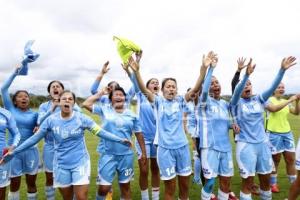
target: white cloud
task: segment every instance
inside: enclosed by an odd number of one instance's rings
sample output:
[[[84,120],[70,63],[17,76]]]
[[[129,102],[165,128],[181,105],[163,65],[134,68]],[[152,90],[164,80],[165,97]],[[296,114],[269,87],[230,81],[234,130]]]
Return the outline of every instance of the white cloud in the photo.
[[[63,81],[80,96],[85,96],[89,94],[89,88],[104,62],[110,59],[111,69],[103,81],[103,85],[112,80],[117,80],[126,88],[130,88],[130,83],[120,66],[120,62],[112,36],[117,35],[129,38],[141,46],[144,51],[144,56],[142,62],[142,73],[145,80],[152,77],[162,78],[172,76],[178,79],[178,84],[180,93],[184,92],[187,88],[193,85],[199,72],[202,55],[212,49],[219,54],[219,64],[215,72],[222,85],[223,93],[230,94],[230,82],[236,68],[236,59],[240,56],[253,57],[257,65],[256,73],[251,78],[256,92],[261,92],[270,84],[278,69],[282,57],[293,54],[299,58],[300,30],[298,24],[300,4],[296,1],[240,1],[236,0],[222,1],[173,1],[169,0],[161,1],[136,1],[132,0],[124,1],[119,0],[105,1],[90,0],[86,1],[39,1],[29,0],[27,1],[12,1],[0,2],[0,22],[2,27],[0,33],[0,70],[0,81],[4,80],[18,63],[22,55],[23,46],[28,39],[37,39],[34,48],[41,56],[37,62],[30,66],[29,76],[21,78],[14,83],[13,88],[24,88],[36,93],[46,93],[46,87],[49,81],[56,79]],[[300,67],[296,66],[288,72],[284,80],[288,91],[293,92],[299,91],[297,80],[300,74]]]

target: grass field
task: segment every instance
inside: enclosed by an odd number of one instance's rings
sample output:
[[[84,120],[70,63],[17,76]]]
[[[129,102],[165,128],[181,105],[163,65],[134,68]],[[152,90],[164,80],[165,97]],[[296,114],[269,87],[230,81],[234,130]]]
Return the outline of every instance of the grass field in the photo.
[[[86,136],[86,142],[90,154],[92,167],[91,180],[89,190],[89,199],[95,199],[96,189],[96,185],[97,167],[98,155],[96,151],[96,147],[98,143],[98,138],[92,135],[87,133]],[[285,170],[285,166],[282,159],[280,166],[278,176],[279,185],[281,190],[279,194],[273,194],[273,200],[282,200],[287,197],[290,185],[286,176]],[[140,199],[140,192],[138,182],[139,172],[136,159],[135,161],[135,179],[131,182],[132,196],[132,200]],[[295,137],[295,141],[297,141],[300,134],[300,117],[290,116],[290,121]],[[44,173],[39,173],[37,181],[38,189],[38,199],[46,199],[44,193],[44,189],[45,177]],[[235,163],[235,174],[231,182],[231,187],[233,191],[237,194],[239,194],[240,186],[240,179],[238,171]],[[190,181],[190,200],[200,199],[200,192],[201,187],[194,184]],[[22,179],[21,192],[21,199],[26,199],[26,186],[25,181],[26,180]],[[115,182],[113,186],[114,191],[114,195],[113,199],[119,199],[119,193],[118,184]],[[56,191],[56,199],[62,199],[58,191]],[[163,194],[163,183],[161,183],[161,194]],[[252,199],[259,199],[257,196]],[[217,190],[217,184],[214,189]],[[97,117],[92,116],[97,120]],[[163,199],[162,195],[159,196]],[[235,145],[232,146],[235,148]],[[42,144],[39,145],[42,146]]]

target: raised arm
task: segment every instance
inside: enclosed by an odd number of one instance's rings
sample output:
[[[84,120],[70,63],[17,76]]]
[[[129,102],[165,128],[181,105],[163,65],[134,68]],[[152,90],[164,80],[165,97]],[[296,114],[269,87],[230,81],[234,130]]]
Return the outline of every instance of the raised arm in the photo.
[[[297,100],[297,95],[294,95],[292,96],[286,101],[279,104],[275,105],[271,103],[269,103],[266,107],[267,110],[271,112],[275,112],[279,111],[284,108],[284,107]],[[292,109],[291,107],[290,110]]]
[[[122,67],[127,74],[129,78],[132,83],[133,86],[129,89],[134,91],[131,92],[138,93],[140,91],[136,77],[134,73],[129,71],[129,66],[128,64],[126,65],[122,64],[121,63]],[[136,62],[139,66],[142,55],[142,51],[140,52],[135,53],[136,57]]]
[[[108,65],[109,65],[109,61],[108,61],[106,62],[105,62],[100,72],[97,76],[93,84],[92,85],[90,90],[93,95],[97,93],[98,92],[98,88],[103,77],[109,70],[110,69]]]
[[[294,57],[290,56],[285,58],[284,58],[281,63],[281,67],[271,86],[270,88],[261,94],[262,99],[265,101],[270,97],[278,86],[282,79],[286,70],[295,65],[296,65],[296,58]]]
[[[254,64],[252,64],[252,58],[250,58],[250,60],[247,65],[246,73],[243,78],[241,82],[239,83],[235,89],[231,99],[231,105],[236,105],[241,97],[241,95],[246,84],[249,77],[253,72],[255,68],[256,65]]]
[[[205,80],[203,84],[203,88],[200,96],[200,102],[204,102],[203,103],[207,101],[208,93],[209,95],[209,90],[211,82],[212,75],[213,73],[214,67],[210,67],[205,78]]]
[[[154,102],[155,98],[155,95],[148,89],[147,88],[144,83],[140,74],[139,68],[139,64],[131,57],[129,60],[129,65],[130,67],[133,71],[135,75],[138,85],[138,86],[143,94],[146,96],[149,102]]]
[[[232,91],[232,95],[233,93],[235,88],[239,81],[240,77],[240,72],[247,66],[243,63],[245,63],[246,58],[241,57],[237,59],[238,66],[237,71],[235,73],[233,78],[231,82]]]
[[[14,105],[11,98],[10,97],[8,90],[16,76],[18,75],[18,72],[20,68],[17,68],[9,77],[3,84],[1,88],[2,99],[4,107],[8,110],[11,110],[14,106]]]
[[[89,97],[82,103],[82,107],[85,108],[91,112],[92,112],[92,108],[94,103],[100,98],[102,97],[100,96],[107,95],[108,93],[108,88],[106,87],[104,88],[103,88],[95,94]]]
[[[186,101],[190,101],[191,99],[191,95],[196,93],[200,91],[200,93],[201,86],[205,77],[206,72],[208,67],[212,64],[213,60],[217,59],[217,55],[212,51],[210,51],[207,56],[203,55],[201,68],[200,69],[200,73],[198,78],[194,87],[185,94],[185,99]]]

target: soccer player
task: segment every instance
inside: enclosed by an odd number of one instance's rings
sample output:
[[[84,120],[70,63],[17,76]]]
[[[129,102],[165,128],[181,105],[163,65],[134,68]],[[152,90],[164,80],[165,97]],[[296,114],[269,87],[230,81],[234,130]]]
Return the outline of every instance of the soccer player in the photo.
[[[118,137],[100,128],[92,119],[81,113],[73,110],[75,102],[75,94],[69,91],[63,91],[60,97],[60,103],[61,111],[53,114],[46,119],[40,126],[38,131],[21,145],[7,154],[2,161],[6,162],[13,157],[15,157],[23,151],[34,145],[48,134],[49,130],[53,130],[53,136],[55,149],[53,166],[54,166],[53,172],[54,176],[54,187],[58,187],[64,200],[72,200],[74,195],[77,200],[88,200],[88,189],[90,173],[90,159],[84,139],[84,130],[88,129],[93,134],[104,138],[108,141],[113,141],[121,143],[122,146],[127,146],[131,143],[127,139]]]
[[[11,112],[16,121],[19,130],[21,135],[20,144],[25,141],[34,134],[33,131],[37,124],[38,113],[30,109],[29,106],[30,99],[29,94],[26,90],[18,90],[13,96],[11,100],[8,90],[13,81],[18,74],[21,68],[19,66],[8,79],[4,83],[1,88],[2,97],[3,103],[5,108]],[[8,195],[9,200],[19,200],[19,192],[21,181],[21,176],[25,174],[26,175],[27,191],[27,196],[29,200],[37,199],[37,194],[36,179],[38,170],[39,160],[39,153],[37,147],[33,146],[14,157],[10,163],[12,167],[11,170],[11,178],[10,191]]]
[[[271,152],[268,143],[268,138],[264,129],[264,120],[263,116],[264,110],[267,104],[267,101],[279,84],[286,70],[295,64],[296,57],[287,57],[282,60],[281,67],[274,81],[269,89],[259,95],[252,95],[252,87],[251,83],[248,79],[254,70],[255,66],[252,62],[252,58],[248,63],[246,73],[240,84],[236,87],[231,101],[232,113],[237,122],[237,123],[240,128],[240,132],[237,136],[237,142],[236,155],[241,177],[242,177],[242,187],[240,193],[240,200],[247,200],[251,199],[251,186],[256,172],[258,174],[260,185],[260,198],[264,200],[271,199],[272,195],[269,182],[270,176],[272,169],[272,161]]]
[[[205,182],[201,173],[201,164],[199,146],[199,135],[197,132],[197,126],[196,111],[196,107],[198,103],[198,99],[199,93],[194,93],[196,94],[191,94],[191,99],[187,104],[187,112],[184,113],[184,122],[183,120],[185,133],[190,135],[192,139],[193,159],[194,163],[193,168],[194,168],[193,177],[193,182],[199,185]],[[191,88],[190,87],[187,91],[187,92],[191,90]],[[200,179],[202,178],[203,180]]]
[[[271,191],[276,193],[279,192],[279,188],[277,184],[277,171],[280,161],[282,152],[286,165],[286,170],[289,181],[291,183],[296,179],[295,158],[295,149],[294,138],[290,125],[288,121],[288,114],[290,113],[295,115],[299,115],[299,100],[296,95],[292,96],[287,100],[283,99],[283,96],[285,92],[285,86],[281,82],[273,94],[273,96],[269,98],[269,103],[267,107],[266,107],[269,112],[268,118],[266,122],[266,128],[269,135],[269,139],[271,144],[271,148],[272,156],[274,163],[275,167],[275,171],[272,172],[270,181],[271,187]],[[290,104],[295,101],[296,103],[295,108]]]
[[[292,184],[290,188],[289,193],[288,200],[296,200],[299,195],[300,195],[300,139],[299,139],[297,144],[296,151],[296,163],[297,177],[295,181]],[[297,95],[298,99],[300,98],[300,95]]]
[[[232,92],[233,95],[236,85],[238,84],[240,80],[240,75],[241,71],[248,65],[245,65],[246,58],[240,57],[239,57],[237,61],[238,67],[237,65],[237,69],[231,82],[231,86]],[[259,195],[259,186],[255,183],[253,181],[251,188],[250,186],[251,190],[251,193],[255,195]],[[235,132],[234,135],[235,137]]]
[[[182,119],[183,121],[183,113],[187,111],[186,102],[190,100],[190,94],[198,92],[203,81],[207,68],[214,54],[211,51],[207,56],[203,56],[203,62],[200,73],[194,88],[184,96],[177,96],[177,81],[173,78],[167,78],[163,80],[161,89],[163,94],[163,96],[154,95],[145,85],[141,77],[139,70],[139,64],[131,57],[129,61],[129,65],[134,72],[140,89],[142,92],[153,105],[156,110],[157,129],[155,141],[158,146],[157,153],[157,160],[162,181],[164,179],[165,188],[164,199],[168,200],[174,198],[176,186],[176,175],[178,175],[179,185],[179,199],[188,199],[189,189],[189,177],[191,173],[191,163],[188,142],[185,134]]]
[[[54,148],[54,144],[53,133],[51,129],[48,134],[47,133],[44,140],[43,153],[43,159],[46,178],[46,184],[45,191],[47,200],[53,200],[55,197],[55,190],[53,186],[53,166]],[[60,112],[59,99],[61,94],[64,90],[64,85],[60,81],[54,80],[49,83],[47,87],[47,90],[50,96],[50,100],[41,104],[39,107],[38,118],[38,125],[39,125],[48,117],[52,114],[56,112]],[[76,111],[80,111],[80,108],[75,103],[74,108]]]
[[[233,175],[233,168],[232,149],[229,134],[230,127],[237,128],[231,124],[229,116],[229,103],[221,99],[221,86],[216,77],[212,76],[213,71],[217,64],[219,58],[215,57],[211,63],[205,79],[197,110],[199,119],[199,123],[198,127],[200,138],[200,146],[202,162],[202,168],[206,181],[202,189],[201,196],[201,200],[210,200],[215,180],[218,175],[219,181],[218,200],[238,199],[234,196],[229,197],[230,191],[230,180]]]
[[[0,148],[1,158],[5,153],[11,149],[14,149],[18,144],[20,140],[20,134],[18,129],[16,125],[16,122],[11,113],[7,110],[0,107]],[[4,163],[6,164],[0,166],[0,199],[5,199],[6,192],[6,188],[10,183],[10,179],[9,174],[10,176],[10,163]],[[6,134],[6,130],[8,130],[11,135],[12,140],[11,144],[7,144]]]
[[[126,107],[125,102],[126,93],[122,87],[115,87],[109,94],[110,104],[100,104],[95,102],[104,95],[108,95],[108,87],[101,89],[97,94],[91,96],[82,103],[83,107],[94,113],[99,114],[103,124],[103,128],[108,131],[113,133],[118,136],[125,136],[129,141],[134,132],[142,152],[140,161],[144,169],[147,166],[146,153],[144,141],[139,121],[136,115]],[[111,187],[116,171],[118,175],[118,179],[121,191],[121,199],[131,199],[130,181],[134,174],[133,164],[134,158],[133,150],[127,146],[121,145],[115,142],[105,140],[103,147],[104,147],[104,151],[101,155],[98,165],[98,172],[97,183],[98,185],[97,200],[104,200]]]
[[[159,171],[156,159],[157,155],[157,149],[154,143],[154,139],[156,130],[156,122],[154,110],[152,106],[144,95],[140,90],[134,74],[131,73],[128,68],[128,65],[122,65],[124,69],[129,76],[133,84],[135,91],[135,95],[137,98],[137,111],[141,125],[143,135],[145,142],[146,153],[148,161],[145,172],[141,162],[138,158],[139,167],[140,171],[139,182],[141,193],[142,200],[149,200],[148,186],[148,182],[149,166],[150,165],[151,172],[152,200],[159,200],[159,188],[160,184]],[[160,88],[158,79],[152,78],[147,81],[146,86],[153,94],[158,95],[159,90]],[[142,153],[141,149],[137,141],[135,145],[137,152],[139,158],[141,157]],[[136,53],[138,63],[141,58],[143,52]]]
[[[100,72],[97,76],[90,89],[91,94],[94,95],[98,92],[98,88],[102,88],[100,85],[101,82],[104,76],[104,75],[108,73],[110,69],[109,66],[109,61],[108,61],[104,63]],[[109,96],[108,94],[116,87],[120,87],[119,83],[115,81],[110,81],[107,85],[108,93],[107,95],[103,95],[98,99],[97,100],[98,103],[110,105],[110,101],[108,97]],[[135,94],[134,88],[132,86],[126,94],[126,99],[125,97],[126,105],[128,108],[129,106],[131,101]],[[104,154],[104,139],[101,139],[99,143],[97,149],[98,154],[99,152],[99,159],[101,155],[103,152]],[[111,189],[107,195],[106,200],[112,200],[113,192],[112,187]],[[128,75],[130,75],[129,72],[130,71],[125,70]]]

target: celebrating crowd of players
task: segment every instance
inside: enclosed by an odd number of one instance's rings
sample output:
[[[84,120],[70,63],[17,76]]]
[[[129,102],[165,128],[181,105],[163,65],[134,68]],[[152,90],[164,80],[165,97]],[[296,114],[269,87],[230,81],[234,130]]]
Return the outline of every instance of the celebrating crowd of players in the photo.
[[[45,195],[48,200],[55,200],[55,188],[58,188],[64,200],[87,200],[91,168],[89,155],[83,135],[86,129],[101,139],[97,149],[99,155],[97,185],[97,200],[107,199],[115,176],[117,174],[121,195],[120,199],[131,199],[130,183],[134,173],[134,153],[132,146],[136,148],[140,173],[139,181],[142,200],[149,199],[148,175],[151,170],[151,197],[155,200],[160,196],[167,200],[174,199],[178,180],[179,199],[184,200],[189,199],[189,178],[192,173],[192,164],[187,133],[193,138],[194,160],[194,182],[202,185],[201,200],[217,199],[222,200],[233,200],[238,199],[231,190],[230,181],[233,174],[233,165],[232,146],[229,133],[231,128],[235,134],[236,156],[241,178],[240,200],[250,200],[255,192],[264,200],[272,199],[272,192],[279,192],[277,181],[277,171],[282,153],[286,164],[286,172],[291,185],[288,199],[294,200],[300,192],[300,177],[296,175],[300,173],[300,145],[295,157],[294,137],[286,116],[290,113],[297,115],[300,113],[300,95],[291,96],[288,100],[283,99],[284,85],[281,81],[287,69],[295,65],[296,58],[291,56],[283,59],[279,70],[271,85],[261,94],[253,95],[251,82],[249,78],[256,67],[251,58],[247,63],[245,58],[238,58],[238,69],[232,81],[233,95],[228,102],[221,98],[221,84],[213,74],[218,62],[218,56],[212,51],[203,56],[199,74],[194,87],[189,89],[185,95],[178,95],[176,78],[164,78],[160,87],[158,78],[151,78],[145,84],[140,73],[140,62],[142,54],[141,50],[128,59],[128,63],[122,65],[133,85],[127,93],[117,82],[113,81],[98,90],[102,77],[110,70],[106,62],[92,86],[92,95],[83,102],[82,107],[95,114],[99,115],[102,122],[100,127],[93,120],[81,112],[81,108],[75,102],[76,98],[74,93],[64,89],[64,85],[59,80],[51,81],[47,88],[51,100],[40,105],[38,113],[29,107],[29,93],[25,90],[18,90],[11,98],[8,91],[15,78],[20,75],[23,67],[37,58],[27,58],[0,87],[4,108],[0,108],[0,149],[3,153],[0,168],[0,199],[6,199],[6,186],[10,185],[8,200],[20,200],[19,192],[22,174],[26,176],[27,198],[31,200],[37,199],[36,180],[40,161],[38,149],[35,145],[44,137],[43,160],[46,177]],[[137,115],[129,108],[130,102],[135,95],[137,100]],[[217,176],[219,181],[219,188],[215,197],[213,190]],[[159,194],[160,179],[164,182],[164,194]],[[254,176],[258,174],[259,186],[254,185]],[[239,81],[242,69],[246,67],[245,74]],[[131,142],[133,132],[136,137],[136,143]],[[6,142],[6,130],[10,132]],[[264,115],[268,111],[266,123]],[[158,95],[161,89],[162,95]]]

